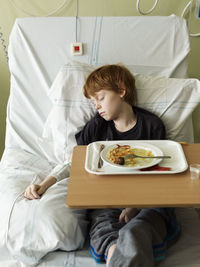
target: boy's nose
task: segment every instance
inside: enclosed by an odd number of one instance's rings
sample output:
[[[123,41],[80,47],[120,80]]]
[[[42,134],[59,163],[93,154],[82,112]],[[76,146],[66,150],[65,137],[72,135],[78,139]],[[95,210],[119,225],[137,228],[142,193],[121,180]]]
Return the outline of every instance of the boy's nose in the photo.
[[[98,103],[97,104],[96,102],[95,107],[97,110],[100,108],[100,104]]]

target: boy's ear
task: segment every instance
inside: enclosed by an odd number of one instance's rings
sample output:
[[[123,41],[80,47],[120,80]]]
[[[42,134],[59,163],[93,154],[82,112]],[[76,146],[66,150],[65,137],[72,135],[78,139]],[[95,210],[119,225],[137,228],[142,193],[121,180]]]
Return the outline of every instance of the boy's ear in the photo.
[[[121,88],[119,92],[120,97],[123,98],[125,96],[126,92],[127,91],[123,88]]]

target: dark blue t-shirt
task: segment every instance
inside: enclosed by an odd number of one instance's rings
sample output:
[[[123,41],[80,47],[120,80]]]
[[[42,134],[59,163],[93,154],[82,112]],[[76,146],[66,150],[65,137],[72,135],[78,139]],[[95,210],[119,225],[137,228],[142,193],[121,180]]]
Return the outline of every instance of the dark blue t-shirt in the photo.
[[[119,132],[115,127],[113,121],[107,121],[104,119],[97,113],[85,126],[75,137],[78,145],[87,145],[91,143],[96,141],[115,140],[158,140],[166,138],[165,133],[165,128],[160,118],[159,118],[154,114],[148,111],[138,107],[133,106],[133,110],[136,116],[136,125],[131,129],[125,132]]]

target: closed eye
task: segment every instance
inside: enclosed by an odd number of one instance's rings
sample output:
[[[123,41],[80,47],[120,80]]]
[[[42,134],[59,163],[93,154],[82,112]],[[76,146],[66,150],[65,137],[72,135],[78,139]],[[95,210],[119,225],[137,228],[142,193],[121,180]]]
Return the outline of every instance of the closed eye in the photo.
[[[104,98],[104,96],[100,96],[98,99],[98,101],[102,101]]]

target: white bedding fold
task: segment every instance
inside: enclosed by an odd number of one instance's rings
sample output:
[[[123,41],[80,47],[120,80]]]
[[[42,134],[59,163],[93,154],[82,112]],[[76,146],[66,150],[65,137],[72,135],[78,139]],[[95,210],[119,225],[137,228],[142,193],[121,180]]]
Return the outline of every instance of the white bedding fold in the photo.
[[[28,200],[23,197],[23,193],[26,187],[31,183],[40,183],[52,169],[55,165],[42,158],[22,150],[12,149],[8,149],[4,154],[3,159],[0,165],[0,208],[2,218],[0,222],[0,248],[6,245],[13,257],[27,264],[36,264],[40,262],[41,258],[50,252],[59,249],[66,251],[76,250],[74,249],[82,248],[87,234],[87,228],[86,211],[82,210],[75,210],[69,209],[65,206],[68,178],[61,180],[48,189],[40,199],[34,200]]]

